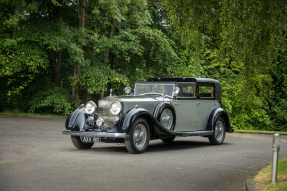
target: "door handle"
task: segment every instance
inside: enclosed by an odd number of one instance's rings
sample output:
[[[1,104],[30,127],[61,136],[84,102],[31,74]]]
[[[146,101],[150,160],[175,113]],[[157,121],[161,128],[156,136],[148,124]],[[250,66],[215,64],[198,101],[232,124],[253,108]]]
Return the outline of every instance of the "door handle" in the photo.
[[[197,102],[197,105],[202,104],[202,102]]]

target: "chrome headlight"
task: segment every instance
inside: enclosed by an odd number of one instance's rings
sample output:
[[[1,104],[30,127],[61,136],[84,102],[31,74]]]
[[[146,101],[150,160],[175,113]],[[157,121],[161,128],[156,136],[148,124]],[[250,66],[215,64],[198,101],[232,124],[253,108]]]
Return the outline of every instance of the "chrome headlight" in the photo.
[[[120,103],[121,102],[115,101],[117,102],[113,102],[111,105],[110,110],[113,115],[117,115],[121,112],[122,106]]]
[[[93,101],[88,101],[85,105],[85,111],[89,114],[91,114],[96,110],[97,106]]]

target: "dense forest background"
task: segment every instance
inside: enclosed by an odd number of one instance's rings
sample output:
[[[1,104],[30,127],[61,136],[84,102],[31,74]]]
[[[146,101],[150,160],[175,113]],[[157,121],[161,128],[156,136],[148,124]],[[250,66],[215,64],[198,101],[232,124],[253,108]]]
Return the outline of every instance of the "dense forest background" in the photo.
[[[286,15],[287,7],[287,1],[223,0],[190,0],[184,1],[174,0],[0,0],[0,76],[1,80],[0,105],[0,111],[47,113],[67,114],[81,103],[91,100],[97,100],[108,94],[111,87],[115,94],[122,94],[125,86],[133,86],[134,81],[145,81],[151,77],[173,77],[177,76],[192,77],[205,77],[218,79],[222,84],[222,103],[224,108],[229,114],[232,123],[236,129],[274,130],[287,131],[287,64],[286,43],[287,19]]]

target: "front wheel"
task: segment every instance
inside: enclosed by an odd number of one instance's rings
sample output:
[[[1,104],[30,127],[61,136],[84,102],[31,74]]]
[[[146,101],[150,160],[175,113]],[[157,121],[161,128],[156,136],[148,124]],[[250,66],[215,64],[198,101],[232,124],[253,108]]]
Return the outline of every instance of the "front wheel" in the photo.
[[[93,143],[85,143],[81,141],[80,136],[71,136],[72,142],[76,148],[81,149],[89,149],[95,144]]]
[[[127,133],[127,137],[125,139],[125,144],[127,149],[130,153],[137,154],[143,153],[147,148],[149,143],[150,133],[149,125],[148,124],[146,120],[142,118],[137,118],[132,124],[130,128],[129,133]]]
[[[214,129],[213,135],[209,136],[208,135],[209,140],[212,145],[218,145],[222,144],[225,138],[226,131],[226,127],[224,119],[221,116],[217,118]]]

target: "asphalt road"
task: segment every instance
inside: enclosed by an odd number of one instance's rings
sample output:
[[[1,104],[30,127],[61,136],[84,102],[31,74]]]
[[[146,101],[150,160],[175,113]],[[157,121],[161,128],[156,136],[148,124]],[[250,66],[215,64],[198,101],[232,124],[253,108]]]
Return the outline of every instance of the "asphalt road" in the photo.
[[[141,155],[129,154],[123,144],[103,143],[95,145],[89,150],[79,150],[74,147],[69,136],[61,134],[64,127],[65,119],[15,117],[0,115],[0,190],[93,190],[122,191],[135,190],[139,191],[144,190],[193,190],[197,191],[218,190],[244,190],[246,178],[272,161],[272,135],[227,134],[224,144],[219,146],[211,146],[206,138],[197,137],[177,138],[173,144],[165,144],[159,140],[151,141],[147,151]],[[281,136],[280,158],[287,157],[287,136]]]

